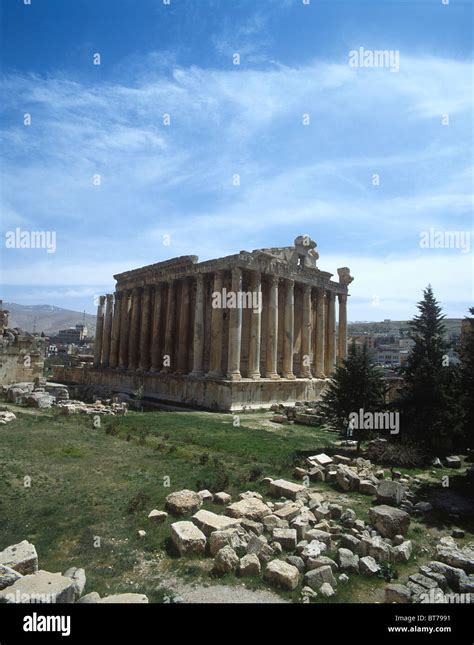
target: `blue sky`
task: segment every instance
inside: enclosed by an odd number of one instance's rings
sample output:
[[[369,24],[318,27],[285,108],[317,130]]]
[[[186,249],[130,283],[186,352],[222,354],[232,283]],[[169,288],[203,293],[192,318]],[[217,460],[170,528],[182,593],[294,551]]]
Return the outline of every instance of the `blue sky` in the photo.
[[[94,296],[114,290],[113,274],[180,255],[195,254],[202,260],[255,248],[290,245],[298,234],[309,233],[318,243],[319,267],[336,274],[337,267],[349,266],[353,275],[349,316],[352,321],[411,318],[424,286],[431,283],[448,316],[463,317],[473,302],[473,255],[458,248],[420,248],[420,233],[426,230],[472,232],[472,5],[471,1],[413,0],[311,0],[308,6],[301,0],[172,0],[169,6],[161,0],[30,0],[2,1],[1,195],[2,231],[56,231],[56,252],[49,254],[43,249],[2,248],[2,298],[24,304],[51,304],[94,313]],[[349,52],[358,49],[399,51],[399,70],[350,67]],[[31,125],[24,126],[24,113],[31,114]],[[101,65],[92,64],[95,53],[101,55]],[[232,61],[235,53],[240,54],[240,66]],[[92,182],[100,174],[100,187]]]

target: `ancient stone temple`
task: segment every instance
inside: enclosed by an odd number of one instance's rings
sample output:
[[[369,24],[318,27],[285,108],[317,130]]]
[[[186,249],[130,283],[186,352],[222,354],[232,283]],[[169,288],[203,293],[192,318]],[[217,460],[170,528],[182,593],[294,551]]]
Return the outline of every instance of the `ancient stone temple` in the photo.
[[[292,246],[245,251],[215,260],[199,262],[197,256],[183,256],[116,275],[116,293],[100,297],[97,316],[94,368],[84,371],[81,377],[63,374],[65,378],[76,382],[109,384],[115,392],[133,392],[139,388],[145,398],[223,410],[237,410],[269,407],[276,402],[292,402],[317,399],[338,360],[346,356],[348,284],[352,281],[348,267],[338,269],[338,281],[332,281],[332,274],[318,269],[316,243],[307,236],[298,236]]]

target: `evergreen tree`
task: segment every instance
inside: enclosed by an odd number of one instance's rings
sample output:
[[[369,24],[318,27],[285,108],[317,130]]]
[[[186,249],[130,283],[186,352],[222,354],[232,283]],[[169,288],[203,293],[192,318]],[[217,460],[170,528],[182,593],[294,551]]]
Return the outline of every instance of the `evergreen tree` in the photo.
[[[464,323],[463,328],[461,352],[461,373],[460,382],[461,390],[460,403],[462,411],[462,428],[463,446],[474,450],[474,318],[466,317]],[[469,311],[474,317],[474,307],[471,307]]]
[[[430,284],[424,291],[423,298],[417,306],[420,313],[409,323],[415,344],[409,356],[407,365],[402,371],[404,382],[398,403],[401,415],[401,432],[408,438],[420,442],[429,450],[433,449],[441,437],[452,435],[456,417],[456,386],[457,370],[449,366],[446,353],[447,347],[444,338],[445,327],[441,308],[435,298]]]
[[[366,434],[363,429],[353,429],[351,433],[349,429],[350,414],[358,414],[361,408],[366,412],[375,412],[384,407],[385,389],[382,371],[370,362],[366,343],[361,351],[357,351],[354,341],[349,350],[348,357],[337,367],[330,383],[322,398],[320,406],[321,412],[329,426],[337,430],[344,436],[353,438],[358,441],[357,450],[360,450],[360,442],[365,438]]]

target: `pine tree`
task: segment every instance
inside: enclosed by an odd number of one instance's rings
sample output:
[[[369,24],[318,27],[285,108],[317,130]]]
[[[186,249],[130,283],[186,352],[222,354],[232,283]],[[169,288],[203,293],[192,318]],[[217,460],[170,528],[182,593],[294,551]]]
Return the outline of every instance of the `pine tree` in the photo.
[[[417,306],[420,313],[409,323],[415,344],[409,356],[407,366],[402,372],[404,382],[398,403],[401,415],[401,433],[407,438],[421,443],[429,450],[433,449],[441,437],[453,434],[453,423],[456,416],[455,385],[457,371],[449,365],[446,354],[447,348],[444,338],[445,327],[443,322],[444,316],[440,307],[433,294],[430,284],[423,292],[423,298]]]
[[[349,350],[348,357],[337,367],[330,383],[322,398],[320,406],[321,412],[329,426],[337,430],[344,436],[350,436],[358,441],[357,450],[360,450],[360,443],[366,435],[363,429],[352,429],[352,434],[348,435],[350,417],[353,413],[357,414],[361,408],[366,412],[377,412],[384,406],[385,386],[381,370],[370,362],[366,343],[361,351],[357,350],[354,342]]]
[[[460,401],[462,412],[462,430],[463,446],[474,450],[474,318],[466,317],[462,336],[461,359],[461,371],[460,384],[461,390]],[[469,311],[474,317],[474,307],[471,307]]]

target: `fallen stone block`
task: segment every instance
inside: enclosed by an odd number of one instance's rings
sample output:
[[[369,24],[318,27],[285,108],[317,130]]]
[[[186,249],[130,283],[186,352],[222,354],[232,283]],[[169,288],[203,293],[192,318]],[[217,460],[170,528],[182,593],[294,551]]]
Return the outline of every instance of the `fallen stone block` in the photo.
[[[292,551],[296,549],[297,539],[297,533],[296,529],[291,528],[287,529],[277,528],[273,528],[273,541],[280,544],[283,549],[288,551]]]
[[[100,595],[96,592],[91,592],[83,596],[78,600],[77,599],[77,604],[94,604],[99,602],[101,598],[100,599]]]
[[[86,577],[85,570],[82,568],[71,567],[64,573],[64,577],[70,578],[73,582],[75,590],[75,596],[76,602],[83,593],[86,583]]]
[[[97,601],[100,604],[147,604],[149,601],[147,596],[143,594],[133,593],[125,593],[121,594],[118,594],[105,597]]]
[[[399,545],[392,548],[392,554],[394,562],[399,563],[404,563],[408,562],[411,556],[412,552],[412,542],[409,540],[403,542]]]
[[[234,573],[239,565],[239,558],[236,553],[231,547],[227,545],[220,549],[216,554],[214,561],[213,568],[213,572],[219,575],[223,575],[227,573]]]
[[[312,589],[318,591],[325,582],[329,583],[332,587],[336,587],[337,583],[332,571],[331,567],[329,565],[325,565],[316,569],[313,569],[307,572],[304,577],[304,584],[308,586]]]
[[[421,573],[417,573],[409,576],[409,580],[417,584],[426,589],[434,589],[438,587],[437,582],[432,578],[425,576]]]
[[[290,503],[284,504],[281,508],[274,511],[273,515],[282,520],[290,521],[297,517],[300,514],[301,508],[298,504],[291,502]],[[265,517],[264,522],[265,523]]]
[[[393,538],[396,534],[405,535],[408,530],[410,522],[410,516],[405,512],[399,509],[385,505],[380,505],[369,509],[368,515],[369,521],[383,537]]]
[[[403,500],[405,496],[405,491],[403,485],[398,482],[389,480],[381,480],[378,485],[376,491],[377,500],[383,504],[394,505],[398,506]]]
[[[264,579],[268,581],[268,582],[284,589],[292,591],[298,586],[300,574],[296,567],[281,560],[271,560],[267,565],[264,574]]]
[[[219,515],[209,511],[201,509],[190,518],[197,527],[207,536],[209,536],[215,531],[221,531],[239,525],[239,520],[223,515]]]
[[[69,578],[61,575],[61,573],[52,573],[42,570],[40,570],[35,573],[25,575],[8,587],[0,592],[0,602],[13,604],[22,603],[37,603],[42,604],[59,603],[72,603],[75,601],[76,593],[74,582]]]
[[[204,554],[206,545],[206,536],[199,528],[189,521],[180,521],[172,524],[171,527],[171,539],[178,552],[181,556],[189,553]]]
[[[334,573],[338,571],[339,567],[335,561],[328,557],[321,555],[315,558],[308,557],[306,561],[305,566],[305,571],[310,571],[314,569],[317,569],[323,566],[330,566],[333,572]]]
[[[275,555],[273,550],[271,546],[262,539],[263,535],[259,537],[252,537],[249,541],[247,547],[247,554],[252,554],[256,555],[261,562],[268,562]]]
[[[213,494],[212,494],[209,490],[205,489],[197,492],[202,501],[204,502],[209,501],[207,502],[212,502],[214,498]]]
[[[240,524],[244,530],[254,533],[256,536],[263,534],[265,528],[263,523],[254,521],[247,518],[240,519]]]
[[[320,453],[320,454],[315,455],[308,458],[310,461],[320,466],[324,467],[329,465],[333,463],[333,459],[324,453]]]
[[[36,550],[33,544],[29,543],[26,539],[21,542],[8,547],[0,552],[0,564],[10,567],[22,575],[26,575],[36,573],[38,570],[38,558]]]
[[[361,480],[359,484],[359,492],[363,494],[372,495],[376,495],[377,491],[377,487],[369,480]]]
[[[370,577],[376,576],[381,570],[379,565],[373,557],[369,556],[363,556],[359,561],[359,570],[361,574]]]
[[[337,475],[337,483],[340,488],[344,491],[357,491],[359,487],[360,479],[356,472],[347,466],[342,464],[338,466]]]
[[[202,501],[200,497],[196,492],[186,489],[174,492],[166,497],[166,507],[168,511],[174,515],[183,515],[195,513],[202,505]]]
[[[352,573],[359,573],[359,556],[354,553],[348,549],[343,548],[339,548],[337,554],[337,562],[339,566],[342,571]]]
[[[327,549],[326,544],[318,540],[313,540],[307,544],[303,549],[300,555],[303,559],[312,558],[316,558],[323,554]]]
[[[148,515],[148,519],[153,522],[158,523],[163,523],[166,519],[168,517],[168,513],[164,511],[160,511],[156,509],[153,509]]]
[[[307,488],[303,485],[294,483],[283,479],[278,480],[273,480],[269,485],[269,490],[271,495],[275,497],[285,497],[289,499],[294,500],[298,499],[302,496],[307,497]]]
[[[23,576],[13,569],[9,567],[4,565],[0,565],[0,590],[2,590],[9,586],[13,584]]]
[[[254,497],[246,498],[232,504],[226,508],[225,512],[229,517],[236,518],[241,518],[245,517],[254,521],[260,521],[266,516],[272,514],[272,512],[268,506],[261,500]]]
[[[216,555],[217,552],[225,546],[229,546],[235,550],[242,545],[241,539],[239,533],[238,527],[232,527],[227,529],[214,531],[210,536],[209,541],[209,546],[211,555]]]
[[[240,559],[239,567],[238,571],[240,576],[259,576],[261,571],[261,567],[260,562],[258,558],[255,554],[247,554]]]
[[[406,604],[411,602],[411,590],[407,586],[400,584],[389,584],[385,589],[385,603],[395,603]]]

